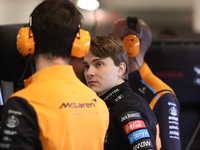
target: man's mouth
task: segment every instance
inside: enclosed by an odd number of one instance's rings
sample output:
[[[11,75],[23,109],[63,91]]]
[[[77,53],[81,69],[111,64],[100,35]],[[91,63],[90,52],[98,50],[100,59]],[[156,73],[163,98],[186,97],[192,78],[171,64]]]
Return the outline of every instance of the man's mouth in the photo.
[[[98,82],[96,81],[90,81],[89,80],[88,85],[94,85]]]

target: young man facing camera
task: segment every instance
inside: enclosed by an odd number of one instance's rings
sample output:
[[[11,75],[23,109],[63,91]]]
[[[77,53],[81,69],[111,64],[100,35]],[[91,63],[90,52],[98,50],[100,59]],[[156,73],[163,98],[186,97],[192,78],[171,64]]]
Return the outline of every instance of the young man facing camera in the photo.
[[[128,59],[127,52],[122,42],[119,38],[115,37],[98,36],[92,37],[90,50],[85,56],[83,62],[84,70],[84,74],[86,79],[87,85],[99,95],[106,103],[109,109],[110,113],[110,122],[105,141],[105,150],[141,150],[147,149],[160,150],[159,126],[158,125],[155,116],[150,108],[146,102],[143,98],[132,91],[127,81],[128,79]]]
[[[35,61],[36,71],[25,83],[25,88],[11,95],[4,106],[4,117],[1,138],[0,149],[41,150],[103,150],[105,137],[109,122],[109,112],[104,101],[99,98],[96,93],[83,84],[76,76],[72,68],[69,64],[71,56],[82,57],[88,52],[90,44],[90,37],[88,32],[79,28],[82,16],[72,2],[68,0],[45,0],[36,7],[31,14],[30,27],[25,27],[19,30],[17,45],[20,52],[24,55],[28,54],[32,54]],[[24,47],[35,44],[36,48],[24,48]],[[77,48],[77,44],[82,49]],[[89,46],[85,49],[84,45]],[[86,41],[81,41],[86,38]]]

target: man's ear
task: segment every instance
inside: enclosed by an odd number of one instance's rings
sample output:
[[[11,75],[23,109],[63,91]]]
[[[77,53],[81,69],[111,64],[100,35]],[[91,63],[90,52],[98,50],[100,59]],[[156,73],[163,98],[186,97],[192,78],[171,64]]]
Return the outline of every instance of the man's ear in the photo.
[[[126,64],[123,62],[122,61],[119,65],[118,76],[121,76],[125,73],[127,65],[126,67]]]

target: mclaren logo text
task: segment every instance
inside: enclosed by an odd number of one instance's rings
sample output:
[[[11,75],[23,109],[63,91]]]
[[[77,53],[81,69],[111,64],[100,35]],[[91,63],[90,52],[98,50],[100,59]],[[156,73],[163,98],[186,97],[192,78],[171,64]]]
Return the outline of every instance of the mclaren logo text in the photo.
[[[76,102],[72,103],[62,103],[60,107],[60,109],[63,108],[92,108],[97,106],[95,106],[96,100],[97,99],[93,99],[91,103],[74,103]]]

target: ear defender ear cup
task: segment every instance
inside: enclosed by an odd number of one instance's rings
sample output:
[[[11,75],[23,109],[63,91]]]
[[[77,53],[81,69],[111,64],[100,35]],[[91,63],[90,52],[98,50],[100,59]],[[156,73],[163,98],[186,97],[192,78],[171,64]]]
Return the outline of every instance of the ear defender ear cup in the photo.
[[[90,48],[91,42],[91,37],[89,32],[85,30],[81,29],[80,29],[78,33],[77,33],[72,46],[71,53],[72,56],[80,58],[84,57],[88,52]]]
[[[140,41],[139,39],[136,35],[130,34],[128,35],[123,38],[123,42],[125,46],[128,53],[128,57],[130,58],[134,57],[139,53],[140,47]]]
[[[30,54],[32,54],[30,55],[34,54],[35,50],[35,46],[34,41],[32,30],[31,31],[30,27],[22,27],[18,32],[17,38],[17,42],[16,43],[18,51],[23,55],[26,56]]]
[[[31,27],[23,27],[18,31],[17,40],[17,48],[20,53],[25,56],[29,55],[29,54],[33,55],[35,51],[35,47],[33,34],[31,29],[29,28]],[[80,29],[78,33],[76,35],[75,39],[74,39],[71,51],[71,55],[75,57],[81,58],[85,56],[85,54],[87,54],[90,48],[91,40],[90,34],[88,31],[81,29]]]
[[[128,56],[129,58],[136,57],[139,52],[140,48],[140,44],[141,40],[134,34],[129,33],[128,35],[123,38],[123,42],[127,50],[128,54]],[[141,31],[138,27],[137,29],[138,19],[137,17],[129,17],[128,15],[127,20],[128,28],[129,28],[136,31],[137,33],[141,33]]]

